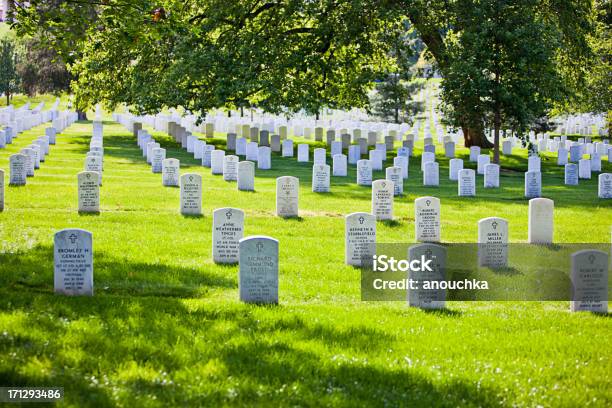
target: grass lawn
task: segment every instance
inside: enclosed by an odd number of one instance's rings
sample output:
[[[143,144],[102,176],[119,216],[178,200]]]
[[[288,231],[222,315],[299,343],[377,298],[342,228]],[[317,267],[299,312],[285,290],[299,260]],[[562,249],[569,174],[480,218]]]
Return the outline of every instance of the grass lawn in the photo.
[[[0,385],[64,386],[64,406],[160,406],[228,405],[289,406],[548,406],[552,407],[605,406],[612,405],[612,323],[608,316],[569,312],[569,302],[450,302],[446,311],[429,312],[409,308],[402,302],[360,302],[360,271],[344,265],[344,214],[370,210],[370,188],[355,186],[355,166],[350,166],[348,178],[333,177],[329,195],[310,192],[311,165],[273,155],[273,171],[256,170],[255,193],[241,192],[185,153],[167,136],[153,132],[171,157],[181,159],[181,171],[203,175],[203,218],[179,216],[179,189],[162,187],[160,174],[152,174],[130,133],[114,122],[105,122],[105,166],[100,215],[78,215],[76,175],[82,168],[93,126],[81,121],[60,134],[45,162],[25,187],[6,187],[6,211],[0,214]],[[378,242],[412,242],[414,238],[414,198],[431,194],[441,198],[443,242],[476,242],[478,219],[491,216],[508,218],[511,242],[527,241],[527,200],[523,198],[523,173],[527,166],[525,153],[503,158],[500,189],[484,190],[482,176],[477,176],[477,198],[458,198],[456,183],[448,181],[448,160],[439,157],[441,187],[423,188],[418,158],[412,158],[404,196],[395,200],[396,223],[378,224]],[[227,205],[245,210],[245,235],[265,234],[280,240],[280,306],[271,307],[245,305],[238,302],[237,266],[218,266],[211,262],[211,211]],[[610,242],[612,202],[597,199],[596,177],[571,188],[563,185],[563,171],[550,153],[543,156],[543,196],[555,199],[555,242]],[[53,295],[53,232],[69,226],[93,231],[95,297],[72,298]],[[275,218],[275,177],[291,174],[300,178],[300,219]],[[44,133],[41,126],[23,134],[0,152],[0,168],[8,170],[8,157]],[[458,153],[468,165],[468,149],[459,148]],[[603,171],[612,171],[612,163],[603,162]],[[374,178],[384,178],[384,172],[375,172]]]

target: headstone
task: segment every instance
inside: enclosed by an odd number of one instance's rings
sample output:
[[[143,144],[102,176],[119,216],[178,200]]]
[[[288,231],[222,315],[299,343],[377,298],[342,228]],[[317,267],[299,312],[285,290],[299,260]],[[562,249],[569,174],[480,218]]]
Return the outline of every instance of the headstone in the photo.
[[[247,139],[245,138],[238,138],[236,144],[236,155],[243,156],[247,155],[246,154]]]
[[[508,260],[508,244],[509,240],[508,233],[508,223],[506,219],[495,217],[490,217],[479,220],[478,225],[478,257],[480,266],[487,266],[493,268],[502,268],[507,266]]]
[[[202,215],[202,179],[199,174],[191,173],[180,176],[180,213],[183,215]]]
[[[367,155],[368,153],[368,146],[367,139],[361,138],[358,139],[358,143],[360,150],[360,155]]]
[[[496,164],[489,164],[485,166],[484,183],[484,188],[499,188],[500,184],[499,178],[500,174],[500,166]]]
[[[425,145],[423,151],[425,153],[432,153],[435,157],[435,149],[436,151],[435,145],[434,145],[430,143]]]
[[[209,168],[211,167],[212,163],[212,152],[215,151],[215,146],[211,145],[206,145],[203,147],[202,162],[202,166]]]
[[[484,175],[485,170],[485,166],[490,163],[490,157],[487,155],[482,155],[482,154],[478,156],[477,161],[477,173],[481,175]]]
[[[247,142],[246,153],[246,160],[256,162],[258,161],[258,156],[259,148],[257,143],[255,142],[249,142],[248,144]]]
[[[348,148],[348,160],[349,164],[351,164],[356,165],[357,163],[361,158],[361,153],[359,145],[350,145]]]
[[[541,172],[526,172],[525,177],[524,194],[526,198],[536,198],[541,196],[542,183],[541,180]]]
[[[568,150],[564,148],[559,148],[557,151],[557,165],[566,165],[568,162]]]
[[[553,242],[553,219],[554,203],[552,200],[545,198],[534,198],[529,201],[528,239],[528,243],[537,244],[549,244]]]
[[[278,129],[281,140],[283,140],[287,139],[288,135],[288,130],[287,126],[280,126]]]
[[[308,162],[309,160],[309,145],[307,144],[298,144],[297,147],[298,152],[298,156],[297,158],[298,162]]]
[[[325,164],[314,164],[312,172],[312,192],[325,193],[330,191],[330,166]]]
[[[504,140],[502,144],[502,154],[505,155],[512,155],[512,141],[510,140]]]
[[[223,173],[223,162],[224,164],[225,151],[221,150],[215,150],[211,151],[211,173],[214,175],[222,175]]]
[[[12,154],[9,159],[9,185],[26,185],[27,175],[27,159],[26,155],[22,154]]]
[[[226,147],[228,151],[234,151],[236,150],[236,146],[237,136],[235,133],[227,133],[227,140]]]
[[[180,160],[172,158],[168,158],[163,160],[162,165],[162,186],[179,186],[180,168]]]
[[[582,146],[578,145],[571,145],[569,149],[570,157],[570,161],[576,163],[581,159],[582,159]]]
[[[449,180],[457,181],[459,177],[459,171],[463,169],[463,161],[462,159],[454,158],[449,161]]]
[[[238,190],[243,191],[254,191],[254,177],[255,167],[253,162],[249,161],[242,161],[238,163],[237,186]]]
[[[321,127],[316,127],[315,130],[315,141],[323,141],[323,135],[324,129]]]
[[[408,157],[400,156],[396,156],[393,161],[393,165],[401,168],[402,170],[402,177],[404,180],[408,179],[408,175],[409,175],[408,171],[409,167]]]
[[[278,304],[279,276],[279,242],[272,238],[265,236],[250,236],[241,239],[239,242],[239,295],[240,301],[247,303],[264,304]]]
[[[283,176],[276,179],[276,215],[280,217],[299,217],[299,179],[292,176]]]
[[[376,132],[368,132],[367,139],[367,144],[370,146],[374,146],[376,143],[378,139],[378,136]]]
[[[343,177],[347,176],[347,156],[342,154],[337,154],[332,157],[333,165],[333,176],[338,176]]]
[[[342,143],[338,141],[332,141],[331,144],[331,156],[338,154],[342,154]]]
[[[598,177],[598,197],[602,199],[612,199],[612,173],[601,173]]]
[[[589,159],[582,159],[578,161],[579,165],[579,178],[584,179],[591,179],[591,164]]]
[[[271,168],[271,148],[267,146],[260,146],[258,150],[258,155],[257,168],[263,170],[270,170]]]
[[[359,160],[357,163],[357,184],[361,186],[371,186],[372,182],[372,168],[371,164],[369,160]]]
[[[45,135],[49,137],[49,142],[51,145],[55,145],[56,143],[56,137],[57,133],[56,129],[52,127],[49,127],[45,129]]]
[[[33,177],[35,173],[35,160],[36,162],[35,156],[36,154],[34,150],[30,148],[25,148],[21,150],[21,153],[26,155],[27,159],[26,171],[26,175],[29,177]]]
[[[328,145],[332,144],[335,140],[335,130],[331,129],[328,129],[326,133],[326,141]],[[341,141],[340,144],[341,146]]]
[[[269,140],[269,132],[266,130],[261,130],[260,132],[260,136],[259,145],[264,146],[268,146],[270,145]]]
[[[80,229],[64,229],[55,233],[54,238],[54,292],[58,294],[75,296],[80,295],[93,296],[93,245],[91,232]]]
[[[473,169],[463,169],[459,171],[458,190],[458,196],[476,196],[475,185],[475,173]]]
[[[163,161],[166,157],[166,150],[163,148],[155,148],[152,152],[153,156],[152,161],[152,172],[155,173],[161,173],[162,171],[162,165]]]
[[[279,135],[272,135],[271,138],[271,148],[272,152],[280,152],[281,150],[281,140]]]
[[[100,156],[88,156],[85,160],[85,166],[84,171],[97,172],[99,175],[99,185],[102,185],[102,157]]]
[[[478,146],[471,146],[470,148],[470,152],[469,161],[472,162],[476,162],[478,161],[478,157],[480,154],[480,147]]]
[[[450,158],[454,158],[455,156],[455,143],[453,142],[448,142],[444,144],[445,152],[445,157]]]
[[[259,141],[259,128],[255,127],[251,127],[250,130],[250,138],[251,142],[256,143],[256,145]]]
[[[606,252],[595,250],[583,250],[571,254],[571,272],[570,277],[572,285],[572,295],[570,303],[570,309],[572,312],[585,311],[603,313],[608,313],[608,278],[609,258]]]
[[[578,171],[578,167],[576,164],[572,163],[568,163],[566,164],[565,165],[565,175],[564,179],[565,185],[578,185],[579,183]]]
[[[223,161],[223,177],[225,181],[236,181],[238,176],[238,169],[239,157],[235,155],[225,155]]]
[[[239,262],[239,241],[243,238],[244,228],[244,211],[234,208],[221,208],[213,211],[212,252],[214,262],[224,264],[234,264]]]
[[[540,157],[536,155],[533,155],[528,157],[528,171],[533,172],[541,172],[541,161]]]
[[[399,196],[403,194],[403,182],[402,169],[399,167],[394,166],[386,168],[386,180],[392,181],[394,184],[394,195]]]
[[[440,225],[441,221],[440,200],[435,197],[428,196],[424,197],[421,197],[415,200],[415,240],[421,242],[440,242],[441,238],[441,229]]]
[[[322,148],[316,148],[314,151],[314,165],[321,164],[326,164],[326,150]]]
[[[435,161],[435,154],[431,152],[423,152],[422,156],[421,157],[421,171],[424,171],[425,167],[426,164]]]
[[[424,259],[427,261],[432,260],[429,264],[430,270],[409,271],[408,277],[414,281],[422,282],[426,281],[430,282],[439,281],[444,281],[446,276],[446,248],[437,244],[426,243],[411,246],[408,250],[407,259],[411,262],[416,260],[421,261]],[[433,290],[417,286],[414,288],[410,287],[407,291],[408,303],[410,307],[415,307],[425,309],[445,309],[446,291],[442,289]]]
[[[436,162],[426,162],[423,177],[423,186],[439,186],[439,164]]]
[[[100,211],[99,174],[98,172],[84,171],[77,174],[78,183],[78,211],[84,213],[97,213]]]
[[[293,157],[294,152],[293,149],[293,141],[291,140],[283,140],[282,147],[282,157]]]
[[[378,220],[393,220],[394,183],[391,180],[376,180],[372,182],[372,213],[376,218]]]
[[[345,216],[345,264],[355,266],[366,266],[372,264],[373,255],[375,255],[376,245],[376,220],[375,216],[367,213],[357,212]]]
[[[601,156],[597,153],[592,153],[590,157],[591,172],[601,172],[602,167],[601,164]]]

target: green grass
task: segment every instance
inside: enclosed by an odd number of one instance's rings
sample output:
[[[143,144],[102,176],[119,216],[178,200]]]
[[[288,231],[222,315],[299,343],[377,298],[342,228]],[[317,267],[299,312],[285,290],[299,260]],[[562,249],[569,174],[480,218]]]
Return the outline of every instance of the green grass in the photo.
[[[165,136],[155,133],[170,157],[180,158],[182,172],[199,172],[204,178],[203,218],[179,216],[179,189],[162,187],[160,174],[152,174],[131,136],[122,126],[105,122],[105,168],[101,215],[78,215],[76,174],[82,170],[92,125],[82,121],[62,132],[46,161],[25,187],[6,187],[6,211],[0,214],[0,385],[64,386],[66,406],[191,406],[196,405],[323,406],[602,406],[612,405],[611,356],[612,327],[609,316],[569,313],[569,302],[454,302],[445,311],[431,312],[408,308],[403,302],[360,302],[360,272],[344,265],[344,214],[370,210],[370,189],[356,186],[354,165],[346,178],[333,177],[331,194],[310,193],[311,165],[273,156],[273,171],[256,171],[255,193],[242,192],[201,166]],[[378,223],[378,242],[411,242],[414,237],[414,198],[435,194],[442,202],[442,239],[447,242],[476,242],[478,219],[497,215],[509,220],[511,242],[527,241],[527,200],[523,198],[524,153],[503,159],[500,190],[485,190],[479,175],[476,198],[458,198],[456,183],[448,181],[448,161],[439,157],[441,188],[423,188],[418,158],[412,158],[404,196],[395,201],[396,223]],[[271,307],[244,305],[238,301],[237,266],[215,266],[211,260],[211,211],[222,206],[238,207],[246,211],[246,235],[265,234],[280,240],[280,306]],[[555,200],[555,242],[610,242],[612,203],[597,199],[596,179],[569,188],[563,185],[562,169],[555,166],[552,154],[543,156],[543,195]],[[54,231],[69,227],[83,228],[94,232],[95,296],[89,299],[53,296],[52,240]],[[300,219],[275,218],[275,177],[289,174],[300,177]],[[24,133],[0,153],[0,168],[8,169],[8,157],[43,133],[42,127]],[[460,148],[457,156],[467,158],[468,150]],[[604,171],[612,171],[612,164],[604,162]]]

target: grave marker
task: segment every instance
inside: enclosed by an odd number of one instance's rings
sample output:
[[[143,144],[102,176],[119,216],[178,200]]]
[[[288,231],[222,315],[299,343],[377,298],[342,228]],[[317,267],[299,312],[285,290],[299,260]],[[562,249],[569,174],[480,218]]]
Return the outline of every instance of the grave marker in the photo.
[[[100,175],[98,172],[90,171],[84,171],[77,174],[78,187],[78,211],[84,213],[98,213],[100,210],[100,199],[99,186],[100,182],[99,179]]]
[[[244,228],[244,211],[234,208],[221,208],[213,211],[212,252],[214,262],[224,264],[234,264],[239,262],[239,241],[243,238]]]
[[[441,230],[440,225],[441,213],[440,200],[435,197],[427,196],[418,198],[415,201],[415,240],[421,242],[440,242],[441,238]]]
[[[278,177],[276,181],[276,215],[280,217],[299,217],[299,179],[292,176],[284,176],[282,177]]]
[[[350,214],[345,217],[345,264],[355,266],[366,266],[372,264],[372,259],[376,249],[376,219],[374,215],[358,212]]]
[[[178,159],[170,158],[163,160],[162,165],[162,186],[179,186],[180,182],[180,163]]]
[[[529,201],[528,230],[528,243],[539,244],[549,244],[553,242],[553,219],[554,203],[552,200],[545,198],[534,198]]]
[[[394,190],[394,184],[391,180],[376,180],[372,182],[372,213],[377,220],[393,220],[393,214]]]
[[[191,173],[180,176],[180,213],[183,215],[201,215],[202,211],[202,180],[200,174]]]
[[[279,273],[279,242],[272,238],[265,236],[250,236],[239,240],[239,295],[240,301],[247,303],[266,304],[278,304]]]
[[[58,294],[67,295],[80,295],[93,296],[93,248],[92,236],[91,232],[80,229],[64,229],[55,233],[54,238],[54,292]]]

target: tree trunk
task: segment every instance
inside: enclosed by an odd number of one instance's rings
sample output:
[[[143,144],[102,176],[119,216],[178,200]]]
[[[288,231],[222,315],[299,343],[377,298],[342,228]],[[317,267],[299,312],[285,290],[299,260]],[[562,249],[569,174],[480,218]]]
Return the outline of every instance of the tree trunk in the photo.
[[[482,148],[490,148],[494,146],[486,137],[484,131],[481,127],[477,128],[472,126],[467,125],[461,127],[464,135],[464,139],[465,147],[478,146]]]
[[[240,107],[241,117],[244,117],[244,107],[242,106]]]
[[[87,119],[87,117],[86,112],[82,111],[77,109],[77,120],[80,121],[86,121]]]
[[[399,124],[399,108],[396,107],[395,110],[395,123],[398,124]]]
[[[6,103],[7,107],[10,103],[10,94],[7,90],[6,95],[6,101],[7,101]]]
[[[499,164],[500,155],[499,154],[500,131],[501,123],[501,115],[498,109],[495,113],[494,124],[494,150],[493,161],[495,164]]]

